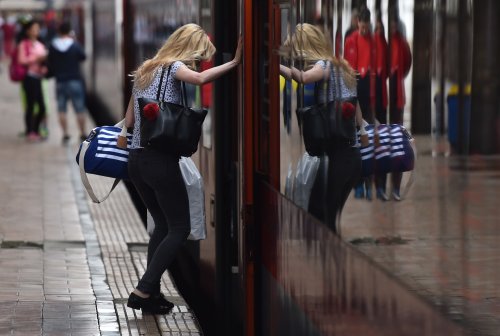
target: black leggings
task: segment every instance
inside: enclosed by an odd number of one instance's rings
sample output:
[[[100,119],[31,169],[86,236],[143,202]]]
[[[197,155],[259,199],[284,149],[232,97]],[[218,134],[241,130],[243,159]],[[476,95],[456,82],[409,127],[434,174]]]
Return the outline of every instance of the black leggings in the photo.
[[[357,95],[359,104],[362,114],[363,118],[369,123],[374,123],[374,117],[373,113],[371,109],[370,94],[370,72],[367,72],[365,77],[358,76],[357,87]]]
[[[375,97],[376,101],[375,108],[375,112],[377,120],[382,124],[386,124],[387,122],[387,112],[386,108],[383,103],[384,98],[383,95],[383,90],[384,80],[386,80],[381,77],[382,76],[376,75],[376,80],[375,84],[376,92]]]
[[[179,158],[162,153],[152,149],[132,149],[129,155],[129,176],[154,220],[155,227],[148,245],[147,269],[136,288],[145,293],[156,294],[160,292],[161,277],[176,255],[181,246],[186,240],[190,232],[190,224],[189,203],[186,188],[179,167]]]
[[[327,156],[321,157],[319,169],[311,193],[309,204],[309,212],[316,217],[326,223],[328,227],[336,233],[338,232],[337,221],[339,217],[352,188],[359,179],[361,175],[361,156],[358,148],[347,145],[344,146],[339,146],[328,153]]]
[[[23,82],[23,88],[25,92],[26,98],[26,108],[25,117],[26,133],[28,134],[32,132],[38,133],[41,122],[45,117],[46,109],[42,90],[42,86],[41,79],[37,78],[27,75]],[[34,114],[35,103],[38,105],[38,112],[36,116]]]

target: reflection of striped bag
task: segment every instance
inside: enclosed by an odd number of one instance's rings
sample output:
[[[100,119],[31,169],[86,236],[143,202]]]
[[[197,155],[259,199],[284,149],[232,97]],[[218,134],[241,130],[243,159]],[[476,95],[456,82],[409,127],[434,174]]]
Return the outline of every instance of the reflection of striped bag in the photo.
[[[385,174],[391,172],[402,172],[412,170],[414,165],[414,154],[410,142],[412,138],[403,126],[396,124],[387,125],[383,124],[378,126],[379,146],[374,146],[374,128],[372,124],[365,127],[367,133],[369,138],[369,145],[365,147],[360,147],[360,151],[362,160],[362,175],[365,177],[374,174]]]
[[[391,137],[391,172],[401,172],[410,171],[414,169],[415,158],[415,154],[413,148],[411,144],[412,137],[404,126],[396,124],[391,124],[390,139]]]
[[[81,154],[83,155],[84,169],[86,173],[122,179],[128,178],[128,172],[127,168],[128,158],[128,151],[117,147],[116,140],[122,129],[114,126],[104,126],[93,129],[85,141],[80,146],[76,159],[78,165],[81,159]],[[131,134],[128,137],[128,144],[130,144]]]

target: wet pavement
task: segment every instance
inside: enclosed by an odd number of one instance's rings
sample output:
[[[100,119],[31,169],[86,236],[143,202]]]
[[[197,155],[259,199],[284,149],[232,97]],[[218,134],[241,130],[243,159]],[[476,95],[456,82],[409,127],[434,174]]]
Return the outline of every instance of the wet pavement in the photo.
[[[375,261],[390,273],[399,278],[411,290],[438,307],[451,319],[466,327],[474,335],[500,335],[500,156],[483,157],[474,155],[468,158],[450,157],[433,157],[431,153],[433,146],[430,137],[417,137],[419,155],[415,172],[415,182],[403,202],[375,200],[371,202],[349,198],[342,216],[342,237]]]
[[[127,298],[145,268],[147,235],[123,184],[119,184],[109,199],[99,205],[91,203],[82,187],[75,159],[78,135],[73,133],[71,145],[63,146],[52,99],[49,108],[48,127],[51,135],[45,142],[29,143],[17,134],[24,128],[18,86],[10,82],[4,70],[0,75],[0,203],[0,335],[201,335],[196,319],[178,292],[168,274],[163,275],[162,286],[165,296],[176,304],[172,313],[164,316],[144,315],[125,306]],[[101,196],[112,182],[108,179],[91,178]],[[70,129],[76,130],[74,114],[69,109]],[[53,96],[53,83],[49,83],[49,94]]]

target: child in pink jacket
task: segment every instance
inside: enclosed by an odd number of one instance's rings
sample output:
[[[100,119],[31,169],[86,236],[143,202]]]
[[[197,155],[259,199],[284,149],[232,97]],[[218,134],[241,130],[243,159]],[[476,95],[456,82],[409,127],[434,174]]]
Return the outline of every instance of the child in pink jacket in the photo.
[[[28,69],[27,74],[22,83],[26,96],[26,111],[25,116],[26,130],[26,134],[28,141],[38,141],[40,138],[39,131],[41,122],[45,117],[45,113],[46,109],[42,89],[42,80],[47,71],[45,64],[47,53],[45,46],[37,40],[40,30],[40,26],[36,21],[32,20],[23,25],[22,38],[18,48],[18,59],[20,64],[26,65]],[[36,116],[34,114],[34,104],[38,105],[38,112]]]

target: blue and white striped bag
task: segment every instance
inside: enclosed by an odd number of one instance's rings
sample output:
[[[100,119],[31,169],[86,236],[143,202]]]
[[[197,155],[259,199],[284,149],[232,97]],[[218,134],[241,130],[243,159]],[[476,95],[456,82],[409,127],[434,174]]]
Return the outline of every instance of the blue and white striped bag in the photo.
[[[413,149],[410,142],[412,138],[404,126],[397,124],[381,124],[378,126],[379,146],[374,146],[374,129],[373,125],[367,125],[365,128],[369,138],[369,145],[365,147],[360,147],[360,151],[362,160],[362,176],[366,177],[374,174],[386,174],[392,172],[403,172],[413,170],[415,158]],[[358,137],[360,136],[358,131]]]
[[[369,138],[369,145],[365,147],[360,147],[360,151],[362,160],[362,176],[365,177],[372,175],[376,172],[377,174],[388,173],[391,171],[391,145],[390,130],[388,125],[383,124],[378,126],[379,146],[374,145],[374,125],[367,125],[365,129]]]
[[[99,203],[105,200],[118,183],[120,179],[128,179],[128,156],[129,152],[128,147],[126,150],[117,147],[117,138],[121,131],[120,123],[114,126],[107,126],[97,127],[92,130],[86,140],[83,141],[76,156],[76,161],[80,168],[80,172],[82,181],[90,196],[95,203]],[[96,197],[88,180],[87,174],[91,174],[115,178],[115,182],[109,193],[104,198],[100,199]],[[127,134],[127,144],[130,146],[132,134]]]

